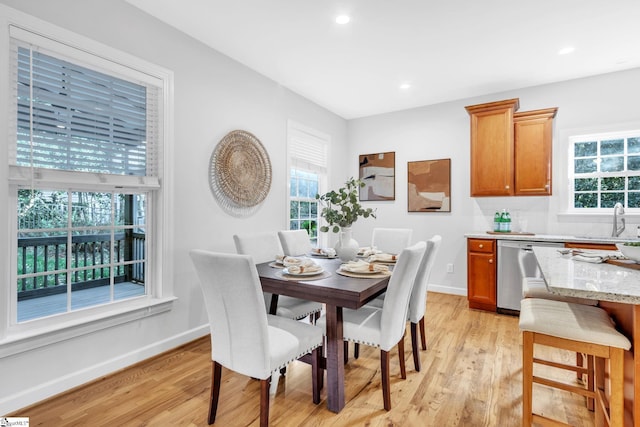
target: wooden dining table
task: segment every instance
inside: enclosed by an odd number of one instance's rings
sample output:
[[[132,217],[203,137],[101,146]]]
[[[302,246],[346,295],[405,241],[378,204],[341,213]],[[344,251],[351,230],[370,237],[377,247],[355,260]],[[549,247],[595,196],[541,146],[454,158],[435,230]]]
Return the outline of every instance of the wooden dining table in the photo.
[[[341,411],[345,404],[343,325],[343,308],[358,309],[386,290],[389,280],[389,276],[383,277],[349,277],[337,273],[342,262],[338,259],[330,259],[319,257],[314,257],[315,261],[323,267],[323,273],[317,276],[294,277],[283,274],[282,267],[278,268],[271,262],[256,265],[263,291],[278,295],[284,295],[324,303],[326,307],[326,353],[324,366],[327,372],[327,408],[336,413]],[[274,308],[272,303],[272,314]]]

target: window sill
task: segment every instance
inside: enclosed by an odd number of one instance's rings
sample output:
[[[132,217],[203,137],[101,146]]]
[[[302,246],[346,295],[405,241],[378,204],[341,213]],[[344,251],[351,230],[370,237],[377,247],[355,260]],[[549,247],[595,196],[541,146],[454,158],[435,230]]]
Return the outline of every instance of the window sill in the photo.
[[[62,323],[50,324],[40,327],[31,327],[22,331],[11,331],[0,340],[0,359],[48,345],[133,321],[148,317],[171,310],[175,296],[161,299],[141,299],[118,309],[113,309],[108,312],[89,315]]]

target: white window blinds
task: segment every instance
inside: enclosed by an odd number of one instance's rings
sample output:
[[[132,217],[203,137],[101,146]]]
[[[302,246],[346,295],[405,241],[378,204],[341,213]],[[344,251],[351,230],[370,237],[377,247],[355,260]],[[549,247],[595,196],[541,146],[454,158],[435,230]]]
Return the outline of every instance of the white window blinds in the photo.
[[[325,173],[327,168],[327,141],[328,137],[323,138],[322,136],[312,134],[299,128],[289,128],[289,156],[291,160],[292,168],[314,171],[321,173]]]
[[[15,166],[74,172],[92,172],[104,176],[113,175],[150,178],[158,176],[159,106],[162,93],[160,87],[141,80],[123,78],[110,69],[100,70],[88,67],[68,56],[54,52],[32,43],[12,38],[11,43],[12,63],[16,64],[12,74],[16,91],[15,96],[14,127],[16,131],[15,145],[10,153],[10,162]],[[61,45],[63,50],[70,50],[69,46]],[[50,39],[45,44],[53,44]],[[122,66],[114,63],[114,68]]]

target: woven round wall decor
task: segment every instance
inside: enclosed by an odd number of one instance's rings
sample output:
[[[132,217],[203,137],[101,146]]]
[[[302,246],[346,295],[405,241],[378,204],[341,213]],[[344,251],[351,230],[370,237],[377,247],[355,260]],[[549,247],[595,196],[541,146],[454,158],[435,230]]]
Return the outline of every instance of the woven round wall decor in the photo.
[[[226,135],[215,148],[211,156],[209,167],[209,179],[211,191],[223,209],[233,216],[248,216],[256,211],[269,192],[272,179],[272,170],[269,156],[261,142],[251,133],[240,130],[234,130]]]

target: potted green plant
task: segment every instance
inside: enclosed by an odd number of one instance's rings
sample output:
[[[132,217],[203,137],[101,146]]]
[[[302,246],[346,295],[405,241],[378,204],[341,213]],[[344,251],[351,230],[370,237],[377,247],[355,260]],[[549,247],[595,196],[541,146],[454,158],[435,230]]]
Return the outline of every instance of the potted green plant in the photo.
[[[359,188],[364,187],[366,185],[361,181],[352,177],[345,182],[345,186],[338,189],[337,191],[333,190],[321,195],[317,194],[316,198],[323,206],[321,214],[328,224],[320,227],[320,232],[326,232],[331,231],[335,233],[340,233],[339,239],[335,248],[338,255],[343,261],[346,261],[354,259],[359,249],[358,243],[352,238],[351,231],[351,227],[360,217],[367,218],[372,217],[376,219],[375,210],[371,208],[364,208],[359,202]]]

